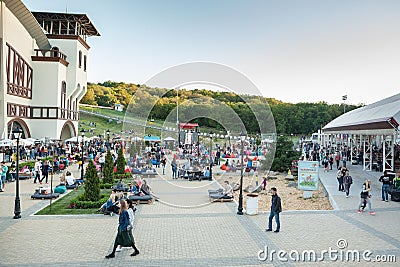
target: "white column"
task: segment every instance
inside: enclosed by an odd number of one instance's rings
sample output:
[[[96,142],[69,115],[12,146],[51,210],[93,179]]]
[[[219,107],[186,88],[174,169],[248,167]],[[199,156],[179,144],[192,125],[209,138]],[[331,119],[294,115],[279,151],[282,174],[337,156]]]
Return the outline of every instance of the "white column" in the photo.
[[[391,162],[392,170],[395,171],[395,155],[394,148],[396,140],[396,133],[394,133],[392,137],[393,138],[391,144],[391,153],[392,157],[391,158]]]
[[[387,170],[386,169],[386,136],[384,135],[382,135],[382,142],[381,142],[383,154],[382,157],[383,171]]]
[[[0,139],[8,137],[7,136],[7,105],[5,100],[7,89],[6,81],[4,75],[2,75],[6,73],[5,68],[5,61],[6,55],[2,52],[7,51],[7,50],[3,48],[5,46],[4,35],[4,23],[5,9],[6,9],[4,1],[0,1],[0,83],[3,90],[0,90],[0,103],[3,103],[0,106]]]

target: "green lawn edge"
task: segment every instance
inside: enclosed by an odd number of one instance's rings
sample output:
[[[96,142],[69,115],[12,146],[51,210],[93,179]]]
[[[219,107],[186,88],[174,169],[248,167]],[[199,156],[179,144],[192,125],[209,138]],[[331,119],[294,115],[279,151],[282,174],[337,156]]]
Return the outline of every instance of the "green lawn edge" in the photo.
[[[34,214],[37,215],[72,215],[93,214],[101,214],[96,210],[101,207],[96,208],[86,209],[71,209],[67,208],[71,200],[84,193],[84,189],[83,186],[78,187],[78,188],[71,191],[64,196],[52,202],[51,211],[50,210],[50,204],[41,210]],[[111,189],[101,189],[101,194],[111,194]]]

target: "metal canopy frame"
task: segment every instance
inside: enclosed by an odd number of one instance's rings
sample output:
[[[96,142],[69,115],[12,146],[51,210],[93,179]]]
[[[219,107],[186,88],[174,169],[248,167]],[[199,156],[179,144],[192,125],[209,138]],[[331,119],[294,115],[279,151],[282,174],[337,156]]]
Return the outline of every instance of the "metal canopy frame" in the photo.
[[[75,14],[63,13],[41,12],[31,12],[46,33],[48,34],[63,35],[75,35],[82,36],[85,41],[86,37],[93,36],[100,36],[100,34],[87,16],[86,14]]]

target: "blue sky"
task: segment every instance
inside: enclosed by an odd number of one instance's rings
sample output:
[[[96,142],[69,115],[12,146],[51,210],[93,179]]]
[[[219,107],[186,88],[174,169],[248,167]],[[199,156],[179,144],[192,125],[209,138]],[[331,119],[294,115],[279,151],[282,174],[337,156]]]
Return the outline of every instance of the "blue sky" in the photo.
[[[252,80],[264,96],[295,103],[325,101],[329,103],[341,103],[341,95],[348,95],[348,103],[370,103],[398,93],[400,86],[400,1],[392,0],[247,0],[145,0],[140,1],[132,0],[24,0],[27,7],[33,11],[65,12],[67,5],[69,13],[86,13],[103,36],[89,38],[88,42],[91,47],[88,65],[88,81],[99,82],[108,80],[130,82],[142,84],[159,72],[174,65],[195,61],[208,61],[227,65],[239,71]]]

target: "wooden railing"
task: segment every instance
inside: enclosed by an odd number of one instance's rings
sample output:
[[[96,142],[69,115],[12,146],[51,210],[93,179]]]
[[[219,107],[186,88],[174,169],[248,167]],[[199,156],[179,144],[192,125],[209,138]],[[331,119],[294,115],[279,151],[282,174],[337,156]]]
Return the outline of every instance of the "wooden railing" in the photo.
[[[66,61],[67,56],[63,53],[60,51],[56,49],[45,50],[43,49],[35,49],[36,55],[38,57],[43,57],[56,58],[60,58]]]

